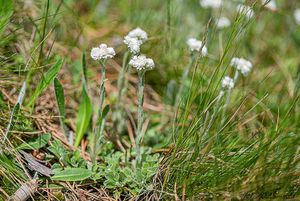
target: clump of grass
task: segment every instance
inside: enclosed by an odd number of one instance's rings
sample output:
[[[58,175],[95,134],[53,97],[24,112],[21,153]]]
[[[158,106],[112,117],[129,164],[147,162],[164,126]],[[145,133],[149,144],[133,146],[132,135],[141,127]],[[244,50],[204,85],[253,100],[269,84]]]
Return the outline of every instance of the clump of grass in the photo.
[[[291,10],[298,3],[282,2],[276,7],[268,7],[269,1],[256,1],[252,4],[230,1],[194,1],[183,3],[179,1],[134,1],[130,3],[112,0],[100,5],[97,1],[89,2],[68,1],[57,5],[51,1],[42,2],[38,13],[42,18],[30,18],[25,24],[37,30],[32,33],[25,29],[17,33],[14,28],[19,26],[14,19],[23,12],[12,12],[12,3],[4,17],[0,19],[0,33],[11,37],[1,37],[0,44],[6,44],[0,48],[5,54],[1,55],[1,60],[8,78],[0,83],[6,86],[1,90],[0,103],[1,109],[0,134],[8,144],[1,144],[0,154],[1,196],[6,199],[38,174],[38,193],[32,196],[38,199],[50,195],[59,199],[103,199],[108,197],[121,200],[137,199],[168,200],[235,199],[239,200],[258,199],[297,199],[299,195],[299,162],[298,158],[299,130],[299,94],[297,21]],[[36,115],[35,106],[41,104],[38,97],[46,93],[54,95],[51,114]],[[109,41],[114,49],[103,44],[92,50],[91,56],[100,65],[92,69],[93,63],[83,55],[79,62],[83,50],[92,47],[87,41]],[[51,168],[51,175],[45,175],[37,169],[33,169],[26,156],[23,161],[21,153],[27,153],[40,168]],[[31,36],[27,41],[33,41],[29,53],[25,54],[16,41]],[[116,35],[125,35],[126,29],[137,25],[150,31],[151,38],[140,28],[133,29],[124,38],[125,47]],[[76,66],[77,82],[70,88],[69,66]],[[54,114],[57,121],[46,128],[35,122],[49,123],[45,118]],[[147,72],[155,66],[153,60],[145,57],[142,53],[153,56],[158,69]],[[112,66],[117,67],[121,63],[120,74],[112,73]],[[169,96],[167,101],[150,92],[155,89],[161,97]],[[291,32],[292,38],[286,38],[286,30]],[[24,8],[19,1],[14,9]],[[237,56],[247,58],[253,62],[253,70],[251,63]],[[72,89],[80,97],[69,95]],[[202,40],[190,39],[185,42],[190,35]],[[64,193],[65,198],[57,192],[56,187]],[[65,20],[58,21],[57,16],[63,16]],[[19,57],[13,55],[14,46]],[[26,87],[19,86],[26,79]],[[278,10],[287,15],[278,15]],[[82,76],[81,87],[78,80]],[[99,78],[95,75],[100,70]],[[23,64],[16,68],[18,62]]]

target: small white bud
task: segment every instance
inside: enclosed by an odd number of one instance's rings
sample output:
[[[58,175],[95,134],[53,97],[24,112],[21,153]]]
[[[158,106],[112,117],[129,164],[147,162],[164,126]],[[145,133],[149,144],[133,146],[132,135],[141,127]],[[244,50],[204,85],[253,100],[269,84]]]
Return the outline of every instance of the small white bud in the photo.
[[[187,44],[190,50],[190,51],[194,52],[192,51],[197,51],[199,52],[201,48],[201,47],[202,47],[201,53],[202,56],[206,56],[208,51],[206,46],[201,43],[203,42],[201,41],[200,41],[194,38],[190,38],[187,40]],[[203,48],[202,46],[203,45]]]
[[[234,87],[234,83],[233,79],[228,76],[226,76],[222,79],[221,83],[223,88],[228,89],[232,89]]]
[[[244,75],[242,76],[247,76],[253,67],[252,63],[249,61],[243,58],[232,58],[230,65],[237,69],[238,70]]]

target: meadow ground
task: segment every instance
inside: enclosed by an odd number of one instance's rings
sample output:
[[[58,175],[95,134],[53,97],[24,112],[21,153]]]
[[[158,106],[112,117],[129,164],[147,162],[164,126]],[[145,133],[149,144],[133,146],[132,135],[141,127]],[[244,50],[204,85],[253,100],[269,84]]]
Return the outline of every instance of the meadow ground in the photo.
[[[300,2],[279,0],[272,1],[248,0],[60,0],[0,0],[0,200],[206,200],[300,200],[300,159],[299,155],[300,135]]]

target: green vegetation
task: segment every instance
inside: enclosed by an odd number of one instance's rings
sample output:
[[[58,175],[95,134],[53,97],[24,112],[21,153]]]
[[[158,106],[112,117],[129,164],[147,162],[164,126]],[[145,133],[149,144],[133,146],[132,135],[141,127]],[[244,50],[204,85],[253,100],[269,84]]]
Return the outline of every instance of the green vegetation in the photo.
[[[295,9],[300,7],[300,2],[277,0],[275,8],[267,7],[260,1],[225,0],[223,6],[216,8],[207,8],[197,0],[80,0],[32,0],[24,1],[0,0],[0,200],[7,200],[11,197],[27,200],[31,196],[36,200],[204,200],[298,200],[300,196],[299,146],[300,142],[300,10],[298,22]],[[148,32],[146,37],[134,37],[131,31],[138,27]],[[95,47],[107,52],[97,55],[100,50],[90,51]],[[227,17],[231,22],[221,21],[220,17]],[[236,10],[239,4],[249,5]],[[134,57],[141,53],[148,57]],[[31,190],[25,184],[32,184]],[[19,195],[20,188],[25,194]]]

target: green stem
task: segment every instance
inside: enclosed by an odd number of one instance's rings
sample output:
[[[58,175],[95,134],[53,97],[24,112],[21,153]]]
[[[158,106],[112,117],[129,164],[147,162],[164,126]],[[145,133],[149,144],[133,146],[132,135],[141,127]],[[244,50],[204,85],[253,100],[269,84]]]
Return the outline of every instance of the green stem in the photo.
[[[105,95],[105,62],[103,61],[100,62],[101,66],[101,74],[100,89],[99,105],[99,117],[103,116],[102,115],[102,111]]]
[[[180,97],[184,96],[183,95],[183,90],[185,86],[186,80],[188,77],[188,75],[195,61],[196,56],[195,55],[193,52],[191,55],[190,61],[187,67],[185,68],[181,78],[180,86],[177,94],[176,99],[175,106],[177,107],[179,105]]]
[[[229,105],[230,100],[232,92],[232,89],[228,89],[227,93],[226,100],[222,114],[222,118],[221,125],[223,125],[225,121],[225,117],[228,105]],[[238,78],[239,74],[238,70],[236,70],[235,73],[233,80],[234,84],[235,84]]]
[[[122,64],[122,68],[119,74],[118,78],[117,87],[118,85],[118,90],[117,105],[120,106],[122,96],[122,92],[124,83],[124,79],[126,71],[126,65],[128,64],[126,64],[129,53],[127,50],[124,55]]]
[[[136,141],[137,159],[137,163],[141,164],[141,153],[140,148],[142,136],[143,136],[142,129],[144,117],[143,107],[144,97],[144,88],[145,72],[143,71],[139,71],[138,74],[139,81],[138,86],[138,94],[137,92],[138,98],[138,122],[136,136],[137,136]]]

